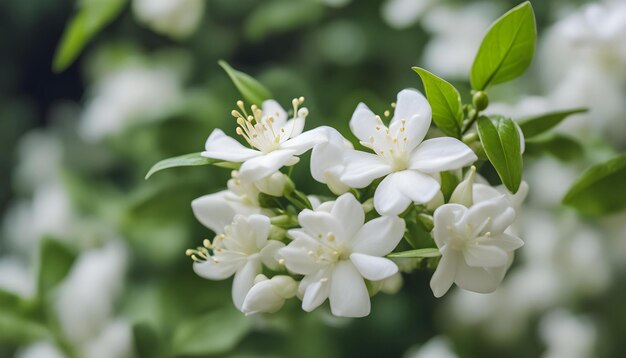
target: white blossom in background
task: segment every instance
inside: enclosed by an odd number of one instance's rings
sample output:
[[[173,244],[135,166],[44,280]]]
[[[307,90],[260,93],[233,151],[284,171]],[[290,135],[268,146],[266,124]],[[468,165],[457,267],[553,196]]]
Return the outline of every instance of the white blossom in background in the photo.
[[[458,356],[455,352],[453,348],[452,342],[447,338],[443,336],[437,336],[432,338],[422,345],[418,347],[412,348],[404,355],[404,358],[457,358]]]
[[[34,297],[35,291],[35,283],[33,274],[24,261],[15,256],[5,256],[0,258],[0,289],[17,295],[23,298],[30,298]]]
[[[58,182],[64,154],[63,145],[60,138],[49,132],[38,130],[34,130],[27,133],[20,138],[18,146],[18,158],[17,165],[13,173],[15,186],[31,190],[48,185],[52,182]]]
[[[37,342],[19,349],[15,354],[15,358],[67,358],[52,342],[44,341],[40,341],[42,342]]]
[[[88,97],[79,125],[79,132],[84,139],[92,142],[101,140],[108,136],[117,134],[137,124],[162,118],[163,114],[174,109],[183,98],[181,80],[176,72],[163,66],[153,66],[132,64],[122,67],[102,76],[95,85]]]
[[[181,39],[189,36],[194,33],[201,21],[204,14],[205,4],[205,0],[133,0],[132,6],[134,14],[139,21],[144,23],[156,32],[166,35],[176,39]]]
[[[237,132],[252,148],[246,147],[234,139],[224,134],[223,130],[215,129],[207,139],[202,156],[209,158],[233,162],[242,163],[239,172],[239,178],[242,182],[249,183],[262,179],[274,173],[282,167],[296,164],[299,160],[298,156],[325,140],[323,126],[303,133],[304,126],[308,111],[305,107],[298,108],[304,101],[303,96],[292,101],[294,118],[289,119],[285,110],[274,100],[263,101],[262,108],[252,105],[250,115],[244,107],[242,101],[238,102],[239,111],[234,110],[232,114],[236,118],[238,126]]]
[[[511,208],[509,200],[503,195],[497,198],[478,203],[469,208],[456,204],[447,204],[440,207],[434,212],[434,222],[433,237],[442,255],[441,259],[431,280],[431,287],[435,296],[440,297],[444,295],[454,283],[466,290],[483,293],[493,292],[500,283],[512,261],[512,252],[523,245],[523,241],[517,237],[504,232],[515,220],[515,210]]]
[[[67,239],[74,223],[74,216],[71,206],[70,198],[65,190],[60,184],[53,182],[35,190],[31,200],[22,199],[16,202],[8,209],[3,221],[3,232],[11,249],[17,253],[32,253],[32,248],[37,246],[39,241],[47,234],[56,238]]]
[[[134,353],[134,343],[131,325],[127,322],[119,320],[115,320],[110,322],[101,330],[100,334],[86,344],[82,350],[84,357],[95,358],[132,358],[136,356]]]
[[[305,275],[300,283],[299,292],[303,310],[311,312],[329,298],[331,311],[335,316],[360,317],[368,315],[370,311],[370,300],[364,279],[376,281],[390,277],[398,272],[398,268],[394,262],[383,257],[394,249],[402,238],[405,226],[404,220],[394,216],[383,216],[365,223],[365,216],[362,206],[350,192],[342,195],[331,205],[326,205],[316,211],[304,210],[299,214],[298,219],[301,228],[289,230],[288,235],[294,240],[279,252],[288,270],[295,273]]]
[[[396,29],[403,29],[411,26],[417,22],[436,2],[435,0],[422,0],[418,1],[412,0],[386,0],[381,7],[381,15],[384,21],[390,26]]]
[[[254,284],[247,294],[243,302],[241,310],[247,315],[261,313],[275,313],[283,307],[285,300],[293,297],[297,294],[298,284],[291,276],[281,275],[275,276],[269,279],[264,275],[260,274],[254,279]]]
[[[469,75],[472,64],[481,42],[491,23],[496,18],[497,10],[492,2],[481,2],[454,6],[445,4],[434,7],[422,20],[422,24],[426,31],[432,35],[423,52],[423,59],[424,67],[441,77],[456,79],[466,79]],[[421,1],[402,0],[407,2],[424,3]]]
[[[87,349],[98,339],[102,339],[114,315],[114,305],[122,291],[127,262],[127,250],[120,242],[111,242],[100,248],[88,250],[82,253],[72,267],[68,275],[59,286],[54,306],[61,329],[65,337],[80,351]],[[127,334],[114,334],[109,340],[109,344],[119,345],[117,348],[128,347],[130,330],[127,330]],[[130,352],[119,352],[119,355],[109,355],[109,357],[124,358],[129,356]],[[113,350],[109,349],[105,352],[113,354]]]
[[[374,206],[379,214],[397,215],[407,209],[412,202],[419,204],[427,203],[439,193],[440,185],[435,176],[442,171],[459,169],[474,162],[477,158],[473,151],[461,141],[451,137],[441,137],[424,140],[431,123],[431,108],[425,97],[420,93],[414,90],[405,89],[399,93],[394,115],[388,128],[364,103],[359,104],[350,121],[350,129],[364,147],[371,149],[374,153],[352,150],[345,154],[345,168],[340,178],[341,182],[353,188],[364,188],[379,178],[384,178],[377,188],[374,197]]]
[[[193,270],[200,276],[212,280],[221,280],[226,279],[234,275],[232,290],[232,296],[235,306],[241,310],[245,298],[254,284],[255,277],[261,273],[262,265],[275,269],[279,268],[276,252],[285,245],[278,240],[268,240],[271,227],[269,217],[254,214],[247,217],[240,215],[235,216],[234,221],[223,229],[223,233],[218,234],[212,242],[205,241],[204,246],[195,250],[189,250],[188,254],[194,258]]]
[[[555,310],[544,316],[541,320],[539,330],[540,336],[547,348],[541,357],[544,358],[560,358],[564,357],[573,358],[589,358],[596,357],[595,346],[598,334],[597,330],[593,323],[589,318],[576,316],[571,313],[564,310]]]

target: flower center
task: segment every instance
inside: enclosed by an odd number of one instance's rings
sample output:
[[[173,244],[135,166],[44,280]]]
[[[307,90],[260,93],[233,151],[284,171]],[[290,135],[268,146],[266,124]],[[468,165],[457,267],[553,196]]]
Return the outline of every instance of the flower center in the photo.
[[[348,248],[341,244],[337,244],[334,234],[331,232],[325,235],[321,234],[317,236],[318,245],[315,249],[308,252],[308,255],[314,258],[318,264],[332,264],[340,261],[349,259],[350,251]]]
[[[277,119],[271,115],[264,114],[262,110],[255,105],[251,105],[249,113],[245,107],[242,100],[236,102],[239,110],[235,109],[231,113],[236,119],[238,126],[236,133],[244,138],[251,147],[255,148],[264,153],[269,153],[279,148],[282,143],[291,137],[293,126],[286,131],[284,122],[280,123],[276,123]],[[297,115],[303,118],[308,114],[308,110],[304,107],[298,110],[299,106],[304,102],[304,97],[299,97],[292,100],[294,119]]]
[[[370,136],[368,141],[361,141],[362,145],[372,150],[379,156],[385,159],[391,166],[393,171],[401,171],[407,169],[409,164],[409,153],[407,149],[406,124],[406,119],[401,119],[399,125],[392,131],[384,125],[380,116],[376,116],[378,123],[375,135]]]

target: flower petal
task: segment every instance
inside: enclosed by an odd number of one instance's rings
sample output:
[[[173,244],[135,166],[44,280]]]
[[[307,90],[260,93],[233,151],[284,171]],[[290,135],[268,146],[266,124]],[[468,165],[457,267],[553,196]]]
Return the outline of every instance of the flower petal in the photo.
[[[207,195],[194,199],[191,204],[193,213],[198,221],[217,234],[223,233],[225,226],[230,225],[236,213],[226,197],[230,192],[226,190]]]
[[[246,296],[254,284],[255,277],[261,272],[261,265],[258,259],[252,259],[247,261],[245,265],[235,273],[235,275],[232,286],[232,298],[235,306],[241,311],[242,306]]]
[[[459,262],[458,264],[455,281],[458,286],[466,290],[479,293],[490,293],[496,290],[498,286],[501,282],[508,268],[508,265],[501,266],[496,268],[471,267],[464,262]]]
[[[390,126],[390,132],[395,136],[398,130],[401,126],[401,119],[405,120],[404,126],[405,128],[404,132],[407,138],[407,149],[412,150],[416,146],[422,142],[431,124],[432,110],[426,98],[418,91],[411,89],[404,89],[397,94],[397,102],[393,117]]]
[[[242,182],[249,183],[259,180],[274,173],[289,162],[294,156],[294,151],[290,150],[277,150],[270,152],[245,161],[241,166],[239,172],[239,178]]]
[[[455,280],[457,264],[459,253],[455,251],[450,251],[444,253],[431,279],[430,284],[434,296],[438,298],[443,296],[451,287]]]
[[[335,202],[331,211],[331,216],[335,217],[337,221],[342,223],[346,238],[352,238],[363,225],[364,224],[365,216],[364,210],[360,202],[357,201],[353,194],[347,193],[340,196]]]
[[[298,216],[298,221],[301,227],[313,238],[319,238],[319,240],[328,240],[327,235],[331,232],[337,240],[342,242],[349,239],[344,228],[345,224],[341,222],[334,216],[331,213],[319,211],[314,211],[306,209],[301,212]]]
[[[436,209],[433,216],[434,222],[433,237],[438,248],[442,248],[449,240],[448,227],[455,228],[462,224],[461,223],[468,210],[467,208],[459,204],[444,204]]]
[[[333,270],[330,282],[330,289],[329,296],[331,311],[335,316],[348,317],[362,317],[367,316],[370,312],[370,301],[368,292],[364,281],[361,275],[350,261],[340,261]]]
[[[449,137],[440,137],[438,138],[428,139],[415,148],[411,154],[409,161],[409,168],[418,170],[427,173],[436,173],[444,171],[459,169],[472,163],[477,160],[477,157],[469,147],[457,139]]]
[[[402,180],[395,181],[395,177],[400,173],[396,172],[388,175],[382,180],[376,189],[374,196],[374,206],[377,212],[382,215],[398,215],[408,208],[412,200],[400,190],[398,183]]]
[[[327,134],[328,130],[328,127],[322,126],[302,133],[289,139],[281,144],[281,149],[291,150],[294,155],[299,155],[314,147],[315,145],[323,143],[328,140]]]
[[[463,255],[467,265],[473,267],[497,267],[506,265],[508,258],[508,254],[499,248],[494,246],[482,245],[475,245],[469,244],[463,251]]]
[[[212,280],[222,280],[231,276],[246,263],[245,258],[243,256],[238,260],[221,260],[217,262],[211,259],[203,262],[193,262],[193,268],[194,272],[201,277]]]
[[[492,245],[501,249],[506,252],[510,252],[515,250],[523,246],[524,242],[519,238],[513,235],[505,233],[496,236],[492,235],[488,237],[484,236],[477,239],[477,242],[481,245]]]
[[[514,222],[516,214],[514,209],[510,206],[510,202],[503,194],[499,197],[478,203],[471,207],[465,218],[465,223],[474,227],[474,231],[471,236],[476,237],[483,233],[489,232],[493,235],[497,235],[502,233]]]
[[[200,154],[203,156],[209,158],[235,162],[242,162],[258,156],[262,154],[261,152],[244,146],[236,140],[228,136],[220,129],[214,129],[205,143],[205,151]]]
[[[394,181],[400,191],[401,192],[415,203],[422,204],[427,203],[433,199],[440,191],[440,184],[434,177],[412,170],[406,170],[400,172],[394,173]]]
[[[320,269],[320,265],[309,253],[314,247],[309,244],[314,239],[310,238],[308,240],[300,239],[296,239],[290,243],[285,247],[278,250],[278,254],[285,260],[285,265],[289,271],[299,274],[307,275],[316,272]],[[290,230],[289,234],[296,237],[309,236],[301,230],[295,230]]]
[[[368,106],[363,103],[359,103],[353,114],[351,119],[349,123],[350,128],[353,134],[361,141],[369,141],[370,136],[376,135],[376,127],[383,124],[369,108]]]
[[[384,256],[391,252],[398,244],[404,235],[405,227],[405,222],[401,218],[394,216],[382,216],[368,222],[358,231],[353,240],[352,248],[352,252],[375,256]]]
[[[266,244],[270,233],[271,225],[270,220],[267,216],[258,214],[254,214],[247,217],[248,225],[254,236],[256,245],[259,249],[263,248]]]
[[[284,126],[287,120],[287,113],[279,103],[273,99],[269,99],[262,102],[262,116],[267,117],[271,116],[273,119],[273,124],[274,128],[280,128]]]
[[[312,176],[315,180],[322,183],[326,183],[326,173],[329,168],[337,166],[343,167],[343,155],[345,151],[350,149],[351,147],[346,145],[344,137],[339,132],[332,128],[328,127],[328,134],[327,132],[328,141],[317,145],[312,149],[310,167]]]
[[[345,152],[344,160],[346,165],[343,173],[340,178],[341,181],[350,186],[356,188],[362,188],[368,186],[374,180],[390,173],[391,171],[391,166],[383,159],[377,155],[360,151],[353,150],[349,150]]]
[[[392,276],[398,272],[398,267],[394,262],[386,258],[357,253],[353,253],[349,256],[351,261],[363,277],[369,280],[376,281],[385,279]]]
[[[305,119],[301,117],[297,117],[287,121],[284,125],[280,130],[281,134],[284,131],[286,138],[293,138],[302,134],[305,124]]]
[[[322,304],[329,296],[330,286],[329,282],[326,280],[324,281],[316,281],[309,284],[306,288],[304,295],[302,299],[302,309],[307,312],[311,312]]]

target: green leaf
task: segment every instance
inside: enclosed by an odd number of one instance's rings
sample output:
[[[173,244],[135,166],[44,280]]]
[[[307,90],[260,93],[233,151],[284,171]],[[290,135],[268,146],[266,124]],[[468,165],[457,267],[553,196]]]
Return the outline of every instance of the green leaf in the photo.
[[[440,173],[441,181],[441,190],[444,196],[444,200],[447,202],[449,200],[452,193],[459,183],[460,181],[457,175],[451,172],[448,171]]]
[[[535,51],[536,31],[535,17],[531,4],[527,1],[509,11],[500,18],[491,26],[481,44],[473,64],[470,77],[472,88],[476,90],[483,90],[492,85],[509,81],[521,75],[529,67]]]
[[[40,256],[37,291],[40,297],[45,297],[46,294],[60,282],[63,280],[69,271],[76,257],[76,253],[64,244],[52,238],[46,238],[41,241],[40,248]]]
[[[99,31],[115,19],[121,13],[127,0],[82,0],[79,4],[79,8],[77,13],[69,22],[63,34],[53,60],[53,70],[56,72],[61,72],[71,65],[81,52],[90,39],[94,37]]]
[[[132,326],[135,350],[139,358],[155,358],[164,356],[161,343],[157,334],[152,327],[144,323],[137,323]]]
[[[173,338],[173,351],[174,355],[217,355],[225,353],[233,349],[247,334],[251,327],[251,322],[240,312],[229,306],[227,306],[187,321],[176,328]]]
[[[432,119],[436,126],[444,133],[449,136],[460,138],[461,125],[463,118],[461,98],[459,92],[454,86],[424,69],[417,67],[411,68],[419,75],[423,83],[427,98],[432,108]]]
[[[271,98],[271,93],[260,83],[252,77],[247,74],[232,68],[229,64],[221,60],[217,62],[226,72],[235,86],[239,91],[245,101],[251,104],[261,105],[263,101]]]
[[[7,342],[15,344],[26,344],[45,339],[50,336],[49,331],[42,324],[19,315],[14,312],[2,310],[0,307],[0,342]]]
[[[522,161],[519,132],[515,123],[510,119],[502,117],[497,117],[493,121],[487,117],[481,116],[478,120],[477,125],[480,141],[489,160],[492,164],[506,188],[513,193],[517,193],[522,177]]]
[[[553,128],[570,115],[587,112],[587,108],[577,108],[579,109],[574,109],[544,114],[534,117],[522,119],[518,122],[523,132],[526,139],[539,135]]]
[[[587,169],[568,191],[563,200],[563,204],[576,208],[580,212],[591,215],[601,215],[613,213],[626,209],[626,155],[622,155],[605,162],[594,165]]]
[[[526,141],[526,149],[525,154],[532,155],[540,155],[547,152],[560,160],[565,161],[577,160],[584,156],[584,148],[578,141],[571,137],[563,134],[554,133],[546,136],[539,136]]]
[[[392,258],[432,258],[441,256],[441,254],[437,248],[422,248],[424,249],[419,249],[392,253],[387,255],[387,257]]]
[[[199,166],[213,164],[218,162],[214,159],[203,157],[200,152],[197,152],[166,159],[160,161],[153,166],[148,172],[145,177],[145,179],[149,179],[155,173],[163,170],[176,167],[187,166]]]

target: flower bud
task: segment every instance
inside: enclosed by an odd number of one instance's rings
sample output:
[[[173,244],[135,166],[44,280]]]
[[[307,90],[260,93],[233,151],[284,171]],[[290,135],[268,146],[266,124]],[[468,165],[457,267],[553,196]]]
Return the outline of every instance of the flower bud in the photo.
[[[287,176],[280,172],[277,172],[273,174],[257,181],[255,185],[262,193],[273,196],[278,197],[282,196],[284,191],[287,184],[290,180]]]
[[[457,186],[451,195],[449,202],[459,204],[468,207],[472,206],[473,202],[473,190],[476,173],[476,169],[475,166],[472,166],[466,175],[466,178],[460,183]]]
[[[245,297],[241,311],[247,315],[259,313],[274,313],[281,309],[286,299],[296,296],[298,286],[297,282],[292,278],[288,276],[282,275],[275,276],[270,279],[261,274],[256,276],[253,286]]]
[[[476,110],[481,111],[487,108],[489,101],[488,97],[486,93],[482,91],[478,91],[473,95],[472,99],[472,103],[476,109]]]

